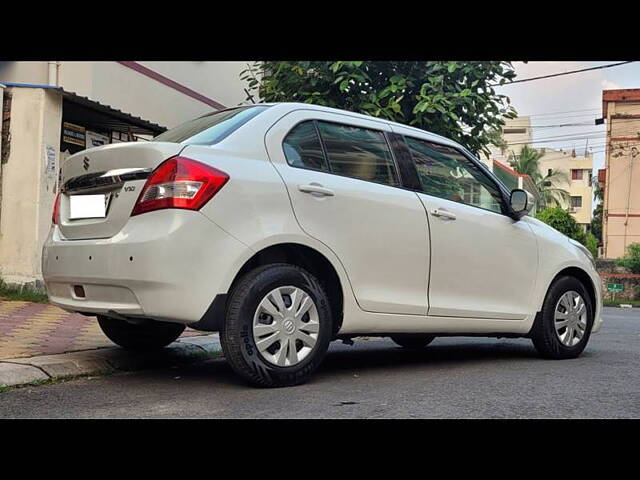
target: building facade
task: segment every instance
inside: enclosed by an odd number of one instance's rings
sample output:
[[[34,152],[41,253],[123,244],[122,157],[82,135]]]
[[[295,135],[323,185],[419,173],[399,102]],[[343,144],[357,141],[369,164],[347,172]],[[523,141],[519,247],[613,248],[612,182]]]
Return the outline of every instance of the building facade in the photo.
[[[562,171],[568,178],[567,182],[558,182],[553,186],[568,191],[570,197],[566,202],[562,202],[561,207],[568,210],[575,219],[585,230],[589,229],[593,211],[593,188],[592,183],[593,155],[587,152],[583,155],[577,155],[575,150],[558,150],[550,148],[535,148],[543,153],[539,161],[539,172],[543,177],[547,175],[551,169]],[[530,117],[524,116],[508,120],[503,128],[503,138],[507,145],[503,150],[492,146],[492,158],[503,164],[511,165],[511,159],[520,154],[524,145],[533,146],[532,128]]]
[[[623,256],[628,245],[635,242],[640,242],[640,154],[640,89],[603,90],[603,114],[607,127],[607,141],[605,165],[605,172],[600,176],[604,183],[603,230],[603,254],[605,258],[618,258]]]
[[[246,97],[244,82],[239,80],[240,72],[247,67],[247,62],[151,62],[113,61],[85,62],[67,61],[0,62],[0,83],[10,82],[15,83],[58,86],[65,90],[148,120],[168,128],[213,110],[236,106],[243,103]]]
[[[0,278],[10,284],[29,284],[38,286],[41,280],[41,249],[50,227],[53,204],[58,190],[58,173],[61,164],[67,156],[94,146],[125,141],[145,141],[180,123],[203,114],[243,103],[246,95],[239,73],[247,64],[240,62],[0,62],[0,80],[2,96],[2,134],[0,142]]]

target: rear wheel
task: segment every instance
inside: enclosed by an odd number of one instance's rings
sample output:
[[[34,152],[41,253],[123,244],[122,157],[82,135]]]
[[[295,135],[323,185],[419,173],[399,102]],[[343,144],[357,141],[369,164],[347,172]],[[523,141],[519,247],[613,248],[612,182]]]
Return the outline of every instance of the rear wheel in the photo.
[[[118,345],[125,348],[135,350],[150,350],[163,348],[177,339],[185,329],[185,325],[174,323],[154,321],[149,321],[139,324],[130,323],[126,321],[98,315],[98,322],[105,335],[112,341]]]
[[[328,299],[321,285],[315,277],[302,268],[287,264],[273,264],[256,268],[240,279],[230,295],[224,325],[220,335],[223,351],[233,370],[252,383],[264,387],[277,387],[294,385],[304,382],[319,365],[326,353],[332,333],[332,317]]]
[[[398,334],[390,337],[396,344],[402,347],[412,349],[420,349],[425,347],[435,339],[435,336],[431,335],[407,334]]]
[[[574,277],[564,276],[555,281],[549,289],[542,310],[536,319],[531,334],[532,341],[539,354],[546,358],[561,359],[574,358],[580,355],[586,346],[590,335],[594,320],[593,309],[590,297],[584,285]]]

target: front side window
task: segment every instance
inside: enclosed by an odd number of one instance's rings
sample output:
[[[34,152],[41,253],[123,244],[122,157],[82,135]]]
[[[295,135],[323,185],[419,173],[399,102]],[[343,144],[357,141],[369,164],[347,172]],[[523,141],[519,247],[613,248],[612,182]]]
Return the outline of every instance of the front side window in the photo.
[[[324,156],[316,128],[313,121],[306,121],[299,124],[288,133],[283,142],[283,149],[287,161],[291,166],[316,170],[327,170]]]
[[[327,156],[331,172],[336,174],[392,186],[400,186],[398,176],[389,147],[384,134],[380,131],[340,124],[318,121],[317,123]]]
[[[501,194],[496,184],[482,172],[480,168],[456,149],[446,146],[409,137],[405,137],[417,170],[423,193],[436,197],[481,208],[499,213],[505,213]]]

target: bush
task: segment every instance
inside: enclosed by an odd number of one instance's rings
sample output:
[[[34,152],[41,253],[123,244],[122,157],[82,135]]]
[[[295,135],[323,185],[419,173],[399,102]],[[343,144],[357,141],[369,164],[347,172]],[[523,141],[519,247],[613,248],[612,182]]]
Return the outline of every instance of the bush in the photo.
[[[593,233],[589,232],[585,235],[585,241],[584,245],[586,246],[593,256],[595,258],[597,258],[598,252],[598,239]]]
[[[569,212],[559,207],[555,207],[553,208],[547,208],[539,212],[535,217],[562,233],[588,247],[585,233]]]
[[[616,264],[623,267],[636,274],[640,274],[640,243],[633,243],[628,245],[626,250],[626,254],[621,258],[616,261]]]

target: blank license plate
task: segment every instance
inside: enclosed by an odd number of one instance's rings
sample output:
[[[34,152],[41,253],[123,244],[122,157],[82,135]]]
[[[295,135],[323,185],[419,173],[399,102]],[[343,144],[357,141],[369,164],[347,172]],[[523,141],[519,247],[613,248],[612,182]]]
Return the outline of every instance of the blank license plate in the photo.
[[[97,195],[82,195],[70,196],[70,213],[69,218],[72,219],[100,218],[105,218],[108,198],[106,194],[101,194]]]

